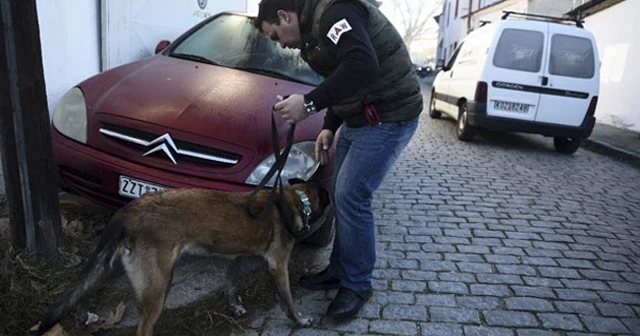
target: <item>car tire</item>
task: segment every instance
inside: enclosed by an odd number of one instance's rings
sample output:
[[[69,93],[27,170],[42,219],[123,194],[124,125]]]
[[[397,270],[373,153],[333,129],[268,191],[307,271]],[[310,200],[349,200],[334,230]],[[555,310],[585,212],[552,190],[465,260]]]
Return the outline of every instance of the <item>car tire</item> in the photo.
[[[573,154],[578,150],[582,143],[582,139],[578,138],[556,137],[554,137],[554,146],[556,151],[560,153],[567,154]]]
[[[435,101],[434,94],[435,96],[435,91],[434,89],[431,93],[431,95],[429,105],[429,116],[433,119],[437,119],[441,117],[441,112],[437,111],[435,108]]]
[[[320,247],[325,247],[329,245],[333,240],[335,233],[335,213],[333,209],[332,212],[328,218],[332,218],[326,222],[321,226],[313,233],[308,237],[301,242],[304,244]]]
[[[469,115],[468,110],[466,103],[460,104],[457,125],[457,136],[459,140],[467,142],[472,140],[475,134],[475,128],[469,124],[468,119]]]

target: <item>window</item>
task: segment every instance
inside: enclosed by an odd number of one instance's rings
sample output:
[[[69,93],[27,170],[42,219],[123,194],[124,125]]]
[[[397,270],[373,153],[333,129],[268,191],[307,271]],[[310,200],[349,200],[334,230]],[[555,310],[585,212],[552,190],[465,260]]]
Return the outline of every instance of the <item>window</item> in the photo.
[[[451,69],[451,68],[455,62],[456,59],[459,53],[462,46],[462,44],[456,49],[451,49],[453,50],[451,58],[447,64],[445,68],[447,70]]]
[[[544,36],[541,32],[517,29],[505,29],[502,33],[498,42],[493,59],[493,64],[497,67],[532,72],[539,72],[541,68],[543,45],[544,47]]]
[[[549,73],[553,75],[581,78],[593,78],[595,71],[595,67],[594,52],[591,41],[589,39],[573,36],[558,34],[553,34],[551,41],[551,48],[549,60]]]

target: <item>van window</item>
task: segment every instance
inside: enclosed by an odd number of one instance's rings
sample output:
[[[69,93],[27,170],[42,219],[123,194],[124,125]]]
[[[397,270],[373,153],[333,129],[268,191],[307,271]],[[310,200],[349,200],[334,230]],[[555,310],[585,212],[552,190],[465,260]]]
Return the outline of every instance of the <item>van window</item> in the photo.
[[[445,70],[448,70],[452,68],[457,58],[459,53],[462,48],[464,42],[460,44],[457,49],[454,50],[452,55],[451,58],[447,64],[445,68]]]
[[[541,32],[535,31],[516,29],[505,29],[501,35],[494,53],[493,64],[497,67],[530,72],[539,72],[541,67],[543,46],[544,44],[544,36]]]
[[[553,34],[551,42],[551,48],[549,64],[549,73],[555,75],[582,78],[593,78],[595,71],[595,67],[594,52],[591,41],[585,38],[559,34]]]

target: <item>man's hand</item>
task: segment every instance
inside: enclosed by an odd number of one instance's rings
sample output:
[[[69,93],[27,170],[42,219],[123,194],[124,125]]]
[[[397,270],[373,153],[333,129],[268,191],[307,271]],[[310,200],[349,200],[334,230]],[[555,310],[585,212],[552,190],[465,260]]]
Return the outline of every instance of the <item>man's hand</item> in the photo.
[[[333,141],[334,135],[332,131],[327,129],[323,129],[317,137],[315,144],[315,156],[317,161],[322,165],[323,165],[329,162],[329,150],[331,147]]]
[[[287,99],[283,99],[283,96],[279,95],[277,97],[280,101],[274,105],[274,111],[279,112],[284,120],[289,124],[294,124],[307,118],[308,116],[305,110],[304,105],[304,96],[300,94],[291,94]]]

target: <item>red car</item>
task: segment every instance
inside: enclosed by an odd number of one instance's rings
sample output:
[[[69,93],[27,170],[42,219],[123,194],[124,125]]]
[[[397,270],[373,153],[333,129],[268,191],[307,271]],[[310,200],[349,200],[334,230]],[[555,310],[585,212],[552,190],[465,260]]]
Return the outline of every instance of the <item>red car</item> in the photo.
[[[323,79],[310,69],[296,51],[282,48],[259,33],[252,25],[252,17],[238,14],[221,13],[200,23],[171,43],[163,41],[158,44],[156,55],[103,72],[78,84],[63,96],[54,111],[52,132],[54,159],[62,187],[104,206],[115,209],[144,194],[165,188],[199,187],[235,192],[252,191],[273,164],[273,147],[271,141],[271,108],[277,101],[276,95],[307,93]],[[319,166],[314,156],[314,141],[321,128],[324,115],[322,111],[297,125],[293,146],[282,175],[284,180],[294,178],[319,181],[329,188],[333,164]],[[307,242],[318,245],[327,245],[332,237],[332,221],[328,220]],[[276,114],[276,122],[283,148],[289,126]]]

